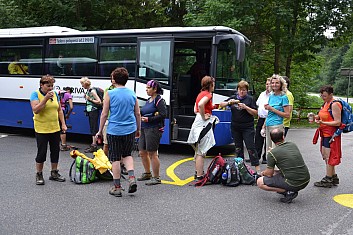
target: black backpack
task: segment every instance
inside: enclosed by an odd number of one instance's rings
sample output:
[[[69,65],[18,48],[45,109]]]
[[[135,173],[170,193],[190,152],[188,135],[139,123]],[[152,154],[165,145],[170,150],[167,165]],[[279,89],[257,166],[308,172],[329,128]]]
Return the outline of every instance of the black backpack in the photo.
[[[226,186],[232,187],[236,187],[237,186],[241,183],[241,179],[239,174],[238,165],[235,160],[227,160],[225,164],[224,170],[223,170],[221,183]]]
[[[96,87],[91,88],[94,89],[96,92],[101,101],[101,104],[94,104],[93,102],[93,105],[99,109],[102,109],[103,105],[104,94],[104,90],[102,88]]]

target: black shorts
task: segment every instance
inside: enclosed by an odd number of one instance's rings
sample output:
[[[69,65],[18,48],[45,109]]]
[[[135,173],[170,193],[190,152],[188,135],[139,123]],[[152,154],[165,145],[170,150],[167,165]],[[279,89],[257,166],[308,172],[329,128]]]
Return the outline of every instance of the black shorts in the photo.
[[[332,137],[322,137],[321,147],[322,146],[328,148],[330,148],[330,143],[329,142],[331,138]]]
[[[116,161],[120,161],[122,157],[123,158],[130,156],[135,142],[135,132],[132,133],[127,135],[119,136],[107,134],[108,145],[109,155],[108,153],[109,159],[109,160],[113,162]]]
[[[150,128],[145,128],[141,130],[141,135],[139,139],[138,148],[140,151],[144,150],[150,152],[157,151],[159,147],[161,137],[163,132],[159,130],[161,128],[159,127],[154,127]]]
[[[288,191],[292,191],[296,192],[306,187],[307,185],[308,184],[301,185],[303,186],[297,187],[291,186],[285,182],[285,179],[281,173],[274,175],[271,177],[264,176],[263,180],[264,184],[270,187],[279,188],[280,188],[284,189]]]

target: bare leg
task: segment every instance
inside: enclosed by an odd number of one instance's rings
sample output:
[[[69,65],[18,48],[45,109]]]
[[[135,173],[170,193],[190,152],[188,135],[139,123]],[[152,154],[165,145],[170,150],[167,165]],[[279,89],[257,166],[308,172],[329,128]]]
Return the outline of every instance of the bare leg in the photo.
[[[257,181],[257,186],[261,189],[268,191],[272,191],[282,193],[286,192],[286,190],[282,188],[268,187],[270,186],[265,185],[263,181],[263,177],[260,177]]]
[[[203,175],[204,163],[204,157],[200,155],[196,155],[195,164],[196,171],[197,173],[197,177],[201,176]]]
[[[120,179],[121,175],[120,174],[120,161],[114,161],[112,164],[113,179]]]
[[[152,164],[152,168],[153,176],[155,177],[159,177],[160,171],[160,162],[158,156],[158,152],[156,151],[152,151],[154,152],[148,152],[148,154]]]
[[[141,157],[142,163],[144,167],[145,173],[151,173],[150,167],[151,163],[151,161],[148,155],[148,152],[144,150],[140,151],[139,150],[139,154]]]
[[[44,163],[36,163],[36,168],[37,172],[42,172],[44,165]]]

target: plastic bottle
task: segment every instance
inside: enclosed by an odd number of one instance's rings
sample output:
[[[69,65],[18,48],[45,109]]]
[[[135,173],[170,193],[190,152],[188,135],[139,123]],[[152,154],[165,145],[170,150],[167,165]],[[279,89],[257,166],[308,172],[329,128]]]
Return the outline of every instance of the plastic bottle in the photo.
[[[227,180],[228,176],[228,175],[227,171],[226,171],[222,173],[222,180]]]
[[[212,175],[216,175],[216,174],[218,171],[220,167],[221,166],[217,165],[216,166],[212,172]]]

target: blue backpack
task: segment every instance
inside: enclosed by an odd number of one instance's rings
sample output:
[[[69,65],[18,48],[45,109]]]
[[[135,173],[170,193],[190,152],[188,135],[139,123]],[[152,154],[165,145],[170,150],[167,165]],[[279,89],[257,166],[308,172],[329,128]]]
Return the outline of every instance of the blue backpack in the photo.
[[[340,102],[342,106],[341,117],[341,123],[345,126],[341,126],[336,132],[338,132],[334,134],[338,135],[342,133],[342,132],[345,133],[353,131],[353,118],[352,107],[345,101],[339,98],[340,99],[335,100],[330,104],[329,111],[332,117],[333,117],[331,107],[333,102]]]

